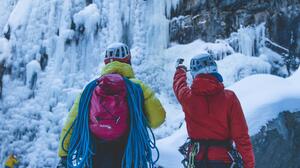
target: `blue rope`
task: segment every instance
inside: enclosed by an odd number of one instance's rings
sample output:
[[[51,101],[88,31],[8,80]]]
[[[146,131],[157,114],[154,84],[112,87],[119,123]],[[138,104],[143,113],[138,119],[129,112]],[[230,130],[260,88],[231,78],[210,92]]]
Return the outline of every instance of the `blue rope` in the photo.
[[[143,92],[141,88],[138,84],[135,84],[126,78],[123,79],[126,83],[127,91],[127,99],[130,112],[130,131],[128,136],[128,140],[122,162],[122,168],[153,168],[155,164],[159,158],[159,152],[156,146],[155,138],[153,133],[144,114],[143,108],[144,100]],[[157,158],[153,161],[152,154],[152,148],[157,152]]]
[[[138,84],[135,84],[126,78],[123,78],[126,84],[127,92],[127,99],[130,112],[130,129],[128,137],[128,141],[125,150],[122,162],[122,168],[154,168],[155,163],[159,160],[159,152],[156,146],[155,138],[153,132],[149,126],[148,121],[144,114],[143,109],[144,99],[143,92],[141,88]],[[92,167],[92,158],[94,154],[92,151],[92,140],[90,132],[88,122],[89,118],[89,103],[94,89],[97,85],[96,79],[87,85],[84,90],[81,96],[79,104],[78,114],[71,127],[67,132],[63,139],[62,146],[64,151],[68,152],[67,160],[68,168],[75,168]],[[68,151],[64,148],[63,144],[68,134],[72,132],[70,131],[73,130],[71,136],[69,149]],[[157,153],[157,158],[153,161],[152,154],[152,150],[155,150]]]
[[[92,157],[94,154],[92,150],[92,141],[91,134],[89,128],[89,105],[92,94],[94,89],[97,85],[97,80],[93,80],[95,81],[90,82],[85,88],[80,98],[79,106],[78,110],[78,114],[71,127],[67,132],[64,138],[63,139],[62,146],[67,135],[72,131],[68,153],[67,158],[67,162],[68,168],[75,168],[92,167]],[[65,150],[63,146],[63,151],[64,149]]]

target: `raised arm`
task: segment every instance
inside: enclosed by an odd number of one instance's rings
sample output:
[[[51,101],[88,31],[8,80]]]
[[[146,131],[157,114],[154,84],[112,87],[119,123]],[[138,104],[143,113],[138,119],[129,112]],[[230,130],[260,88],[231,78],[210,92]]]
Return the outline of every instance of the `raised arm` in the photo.
[[[177,69],[174,76],[173,81],[173,89],[176,96],[178,100],[181,104],[185,104],[184,103],[188,98],[191,94],[191,91],[187,83],[187,81],[186,70],[182,68],[177,68]]]

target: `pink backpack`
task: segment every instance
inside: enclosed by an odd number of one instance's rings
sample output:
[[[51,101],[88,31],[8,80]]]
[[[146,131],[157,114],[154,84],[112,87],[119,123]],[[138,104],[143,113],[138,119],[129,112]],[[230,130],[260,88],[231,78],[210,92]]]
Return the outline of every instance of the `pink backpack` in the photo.
[[[122,76],[118,74],[109,74],[101,77],[97,80],[98,84],[94,90],[92,96],[90,103],[89,123],[89,127],[92,133],[98,138],[104,140],[115,140],[119,138],[128,133],[129,127],[129,111],[127,101],[127,96],[126,98],[127,91],[125,82]]]

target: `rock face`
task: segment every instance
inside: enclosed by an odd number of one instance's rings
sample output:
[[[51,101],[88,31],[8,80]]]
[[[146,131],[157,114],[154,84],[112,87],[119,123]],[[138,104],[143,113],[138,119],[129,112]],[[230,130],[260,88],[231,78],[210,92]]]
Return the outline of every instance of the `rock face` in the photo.
[[[295,53],[300,57],[300,0],[294,0],[229,0],[181,0],[177,8],[171,11],[170,36],[170,41],[185,44],[183,43],[188,43],[196,39],[200,38],[206,41],[214,42],[218,38],[228,38],[232,32],[236,32],[241,26],[257,25],[261,23],[265,22],[267,27],[266,31],[267,37],[276,43],[290,50],[290,52]]]
[[[300,168],[300,112],[291,113],[289,112],[284,112],[279,115],[279,117],[268,123],[267,126],[263,127],[260,132],[252,137],[252,141],[253,143],[256,162],[256,168],[284,168],[282,167],[290,168]]]

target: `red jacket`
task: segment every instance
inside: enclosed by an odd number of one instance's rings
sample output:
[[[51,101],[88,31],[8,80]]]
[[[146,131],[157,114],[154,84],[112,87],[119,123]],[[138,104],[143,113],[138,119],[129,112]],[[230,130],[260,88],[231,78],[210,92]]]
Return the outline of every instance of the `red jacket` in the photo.
[[[182,69],[178,69],[175,74],[174,79],[173,88],[177,98],[181,105],[185,114],[185,118],[189,137],[195,139],[232,140],[235,142],[237,149],[241,154],[243,158],[245,168],[254,168],[255,163],[252,146],[248,132],[248,129],[242,109],[238,99],[233,91],[225,90],[223,84],[217,80],[214,76],[207,74],[203,74],[196,76],[190,88],[187,84],[186,79],[187,81],[186,72]],[[208,160],[214,160],[230,162],[230,159],[227,153],[227,149],[220,147],[211,147],[208,151]],[[203,151],[198,155],[197,159],[201,160],[203,157]]]

